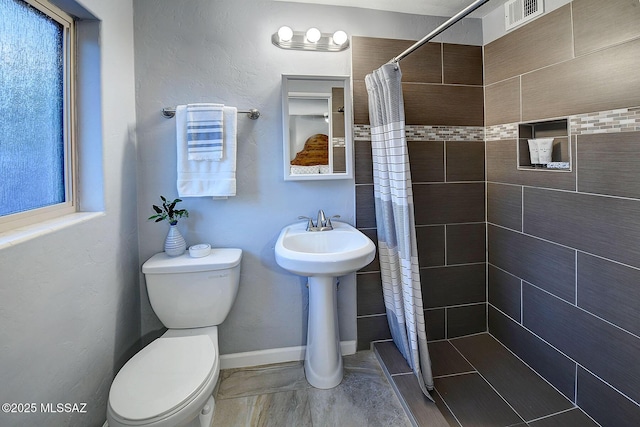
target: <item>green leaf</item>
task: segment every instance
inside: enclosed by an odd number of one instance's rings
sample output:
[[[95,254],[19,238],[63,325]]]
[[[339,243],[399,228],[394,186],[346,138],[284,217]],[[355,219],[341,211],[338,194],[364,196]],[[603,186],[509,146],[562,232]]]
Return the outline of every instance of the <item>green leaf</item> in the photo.
[[[163,213],[162,212],[162,208],[161,210],[158,206],[154,205],[153,204],[153,209],[159,214]]]

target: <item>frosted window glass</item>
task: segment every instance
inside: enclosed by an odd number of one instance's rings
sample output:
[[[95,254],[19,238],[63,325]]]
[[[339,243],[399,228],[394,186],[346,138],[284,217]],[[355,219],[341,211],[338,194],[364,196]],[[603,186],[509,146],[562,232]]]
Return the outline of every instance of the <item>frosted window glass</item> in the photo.
[[[65,202],[65,177],[63,113],[64,75],[64,30],[63,26],[20,0],[0,0],[0,216],[16,213]]]

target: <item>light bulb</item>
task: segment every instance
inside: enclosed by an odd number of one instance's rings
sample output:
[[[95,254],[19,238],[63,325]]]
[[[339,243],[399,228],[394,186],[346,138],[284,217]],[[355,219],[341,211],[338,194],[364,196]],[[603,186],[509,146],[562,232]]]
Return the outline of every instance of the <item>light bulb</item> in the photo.
[[[313,27],[309,29],[308,29],[306,33],[306,40],[311,43],[315,43],[319,41],[321,37],[321,33],[319,29]]]
[[[336,45],[343,45],[347,40],[348,38],[347,33],[341,30],[337,30],[339,31],[334,32],[332,37],[333,41]]]
[[[278,33],[277,33],[280,40],[280,41],[287,42],[292,40],[293,35],[293,31],[290,27],[286,26],[283,26],[279,28]]]

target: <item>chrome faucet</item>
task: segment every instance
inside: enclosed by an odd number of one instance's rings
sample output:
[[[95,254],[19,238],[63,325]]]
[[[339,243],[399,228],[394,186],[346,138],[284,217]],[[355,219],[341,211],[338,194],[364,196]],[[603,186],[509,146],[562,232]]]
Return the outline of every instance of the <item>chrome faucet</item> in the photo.
[[[331,218],[339,218],[341,215],[335,215],[330,218],[327,218],[323,210],[319,210],[317,217],[316,223],[314,225],[313,219],[309,217],[303,216],[297,217],[300,219],[305,219],[308,221],[306,231],[324,231],[333,230],[333,226],[331,222]]]
[[[327,220],[324,212],[321,208],[321,210],[319,210],[317,217],[316,226],[320,228],[328,226],[327,225]]]

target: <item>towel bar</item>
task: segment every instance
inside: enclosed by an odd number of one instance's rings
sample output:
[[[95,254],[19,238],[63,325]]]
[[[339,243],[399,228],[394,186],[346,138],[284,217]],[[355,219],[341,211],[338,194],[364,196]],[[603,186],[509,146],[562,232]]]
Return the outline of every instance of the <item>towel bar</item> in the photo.
[[[253,120],[259,119],[260,115],[260,111],[257,109],[249,109],[251,110],[247,110],[243,111],[239,110],[238,113],[242,113],[247,114],[247,117]],[[162,115],[166,118],[172,118],[175,116],[176,108],[174,107],[166,107],[162,109]]]

